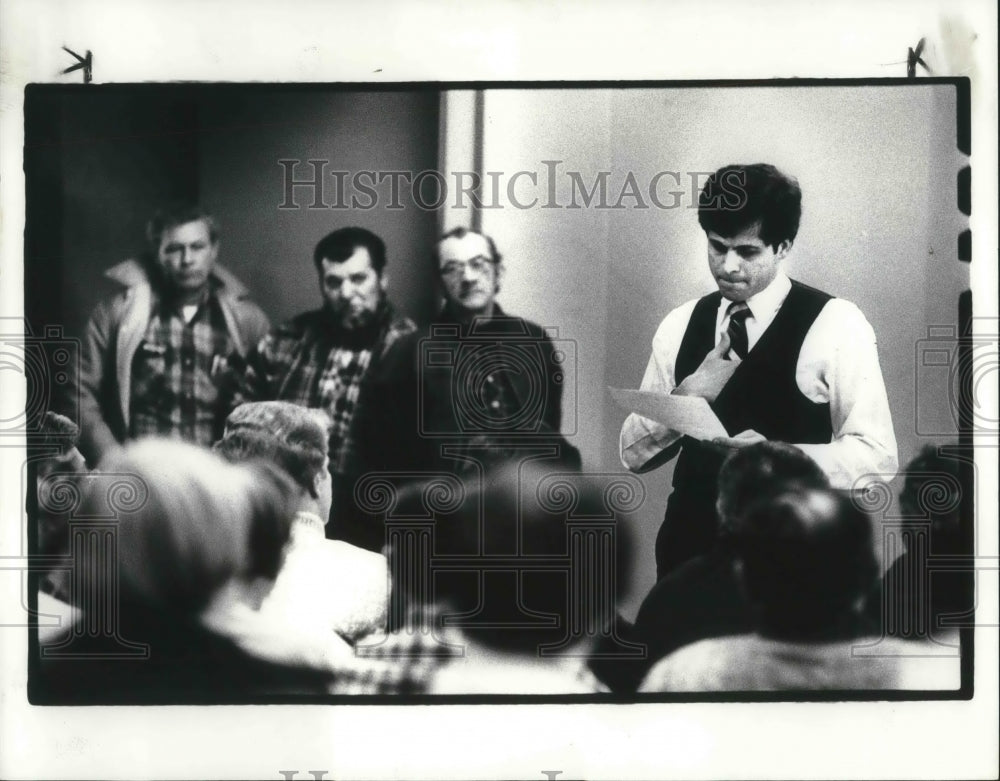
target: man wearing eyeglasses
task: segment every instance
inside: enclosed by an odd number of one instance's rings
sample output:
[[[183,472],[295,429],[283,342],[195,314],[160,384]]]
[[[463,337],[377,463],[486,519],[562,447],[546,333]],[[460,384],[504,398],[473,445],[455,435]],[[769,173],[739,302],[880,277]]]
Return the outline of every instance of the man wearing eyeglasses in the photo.
[[[475,471],[475,463],[485,464],[520,457],[530,451],[535,457],[550,458],[554,469],[578,469],[581,463],[578,451],[561,436],[563,385],[569,372],[564,356],[542,326],[507,313],[496,300],[506,269],[492,237],[464,228],[453,229],[441,237],[434,254],[444,305],[427,330],[407,337],[394,346],[368,384],[364,422],[359,421],[359,445],[365,449],[371,469],[385,471],[440,470],[456,473]]]
[[[452,375],[451,387],[427,394],[427,404],[440,408],[426,410],[428,419],[442,428],[453,426],[456,432],[492,435],[524,433],[529,429],[538,434],[559,433],[561,424],[562,376],[552,341],[542,327],[525,319],[508,315],[496,301],[505,273],[503,259],[490,236],[460,227],[447,232],[437,245],[438,267],[445,303],[432,328],[434,334],[447,334],[449,326],[455,329],[456,340],[465,353]],[[541,360],[518,360],[529,355]],[[425,367],[423,373],[428,376],[430,367]]]
[[[445,234],[438,246],[438,267],[446,302],[439,320],[468,324],[476,317],[491,318],[495,312],[500,313],[494,297],[499,293],[505,270],[502,257],[497,250],[492,238],[463,228],[457,228]]]

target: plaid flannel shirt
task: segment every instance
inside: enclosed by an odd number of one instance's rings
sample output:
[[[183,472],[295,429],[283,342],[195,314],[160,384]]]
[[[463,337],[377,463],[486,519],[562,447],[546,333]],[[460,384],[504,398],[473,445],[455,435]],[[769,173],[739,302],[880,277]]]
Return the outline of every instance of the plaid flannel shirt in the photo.
[[[347,695],[419,695],[427,693],[434,675],[441,667],[462,656],[464,649],[461,635],[454,630],[438,628],[432,632],[429,624],[420,625],[410,621],[405,629],[394,632],[370,634],[356,645],[354,658],[338,662],[333,671],[333,682],[330,689],[330,694]]]
[[[483,662],[466,658],[467,648],[471,643],[459,628],[447,624],[443,619],[447,614],[441,606],[426,606],[421,609],[408,611],[402,627],[393,632],[370,635],[356,645],[353,659],[338,662],[333,671],[333,680],[328,693],[342,695],[433,695],[435,691],[435,677],[450,666],[465,666],[464,675],[476,678]],[[552,668],[565,677],[567,693],[606,693],[610,690],[589,671],[586,656],[551,659]],[[529,691],[518,692],[517,675],[510,671],[510,692],[500,691],[495,693],[536,693]]]
[[[360,403],[361,384],[372,362],[382,356],[399,338],[415,331],[417,326],[408,318],[398,315],[390,303],[385,301],[373,325],[355,332],[346,332],[322,309],[305,313],[281,325],[266,336],[248,358],[241,387],[236,396],[236,403],[266,400],[285,400],[308,407],[325,409],[332,421],[329,455],[331,472],[338,475],[352,475],[356,470],[356,445],[351,434],[351,424]]]
[[[222,399],[222,378],[227,357],[234,347],[215,294],[210,292],[198,305],[195,315],[188,322],[177,308],[161,301],[154,307],[144,337],[133,359],[131,378],[132,411],[130,433],[131,437],[156,436],[176,437],[208,447],[220,437],[228,400]]]

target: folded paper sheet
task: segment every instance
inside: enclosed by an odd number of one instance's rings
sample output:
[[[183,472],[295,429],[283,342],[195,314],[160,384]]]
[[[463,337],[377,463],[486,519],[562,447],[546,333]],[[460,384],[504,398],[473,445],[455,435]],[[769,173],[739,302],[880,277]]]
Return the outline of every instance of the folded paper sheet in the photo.
[[[651,419],[677,432],[702,440],[710,440],[720,437],[729,437],[728,433],[705,399],[692,396],[675,396],[660,392],[613,388],[609,387],[609,391],[618,405],[627,410]]]

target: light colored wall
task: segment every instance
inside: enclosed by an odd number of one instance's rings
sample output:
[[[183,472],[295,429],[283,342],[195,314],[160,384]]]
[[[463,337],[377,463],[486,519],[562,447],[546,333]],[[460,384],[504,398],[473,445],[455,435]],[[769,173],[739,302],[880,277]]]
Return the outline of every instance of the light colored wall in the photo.
[[[501,299],[510,311],[559,328],[561,337],[576,340],[578,359],[577,443],[590,470],[618,471],[617,435],[625,414],[608,399],[605,386],[638,386],[657,324],[670,309],[714,289],[705,258],[704,236],[697,223],[688,172],[708,172],[730,162],[770,162],[798,178],[803,190],[803,223],[787,271],[792,277],[857,303],[876,332],[903,465],[926,443],[958,436],[941,383],[931,383],[915,357],[929,325],[956,324],[958,294],[968,286],[968,268],[956,261],[956,239],[962,225],[955,203],[955,177],[962,162],[955,148],[954,87],[917,85],[901,87],[704,88],[613,90],[494,90],[485,94],[483,169],[504,172],[500,209],[482,210],[483,229],[495,236],[508,261],[508,277]],[[648,500],[636,518],[643,551],[625,611],[628,615],[653,583],[653,544],[669,489],[672,465],[644,477]],[[590,184],[600,170],[609,170],[609,204],[614,204],[630,170],[635,174],[648,208],[627,197],[621,209],[542,208],[571,202],[570,170]],[[523,181],[513,194],[522,202],[541,197],[534,209],[514,209],[506,197],[506,180],[517,170],[537,171],[538,187]],[[680,172],[682,187],[664,178],[658,191],[661,203],[672,204],[671,190],[679,191],[677,208],[659,209],[644,195],[649,180],[661,170]],[[559,160],[554,200],[548,197],[546,160]],[[918,432],[915,410],[919,391],[923,424]]]

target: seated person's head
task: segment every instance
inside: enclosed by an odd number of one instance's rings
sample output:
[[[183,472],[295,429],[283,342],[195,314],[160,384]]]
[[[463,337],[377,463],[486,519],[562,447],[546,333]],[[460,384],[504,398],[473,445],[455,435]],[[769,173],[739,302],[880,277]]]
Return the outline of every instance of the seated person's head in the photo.
[[[458,625],[469,638],[492,648],[535,656],[540,645],[557,643],[570,636],[570,628],[577,621],[587,639],[592,640],[614,620],[615,598],[621,596],[628,581],[632,550],[629,524],[621,518],[610,518],[602,493],[582,475],[554,473],[533,463],[504,465],[486,472],[482,480],[468,482],[460,512],[436,517],[434,533],[434,550],[461,551],[450,558],[469,563],[458,572],[452,566],[432,570],[430,602],[443,608],[446,614],[464,614]],[[594,545],[578,561],[573,575],[567,572],[573,551],[569,517],[586,517],[594,530],[584,541],[574,538],[579,545]],[[434,484],[404,492],[398,507],[402,514],[427,515],[427,491],[434,490]],[[504,572],[483,567],[478,552],[487,556],[506,557],[510,565]],[[403,601],[413,596],[405,592],[409,579],[393,579]],[[399,562],[400,550],[390,548],[391,566],[413,566],[413,562]],[[605,599],[595,599],[582,592],[592,588]]]
[[[99,518],[117,505],[118,583],[123,604],[148,610],[168,612],[194,617],[207,607],[220,590],[236,579],[249,584],[259,580],[272,583],[282,563],[283,548],[288,539],[294,489],[288,477],[278,470],[262,464],[232,465],[200,447],[173,440],[145,439],[113,453],[100,464],[108,480],[96,480],[83,502],[83,512]],[[96,589],[108,589],[103,570],[84,572]],[[116,490],[120,499],[112,501]]]
[[[326,522],[330,515],[331,484],[328,466],[329,419],[324,412],[281,401],[245,403],[236,408],[227,419],[223,437],[213,448],[230,462],[244,462],[252,460],[264,460],[277,466],[289,474],[300,488],[300,509],[313,512]]]
[[[37,480],[42,480],[49,475],[57,472],[64,473],[78,473],[86,471],[86,462],[77,448],[80,432],[78,425],[67,417],[47,410],[39,423],[39,436],[34,441],[39,453],[46,456],[38,462]]]
[[[904,472],[904,484],[899,498],[900,508],[906,524],[915,530],[926,527],[930,523],[930,551],[936,555],[957,555],[970,552],[971,548],[968,532],[963,527],[961,516],[962,485],[960,471],[960,461],[956,458],[940,453],[939,446],[927,445],[907,466]]]
[[[57,486],[67,481],[75,484],[76,478],[87,472],[86,462],[77,448],[80,431],[76,423],[64,416],[47,410],[40,420],[38,437],[32,436],[30,451],[32,455],[32,462],[36,465],[35,480],[39,526],[39,552],[48,553],[64,548],[68,542],[68,512],[60,498]]]
[[[783,491],[758,502],[742,515],[732,531],[741,580],[748,596],[758,615],[758,628],[763,634],[789,640],[806,640],[837,636],[851,629],[863,605],[863,599],[877,577],[878,568],[874,553],[870,518],[845,495],[831,490],[799,487]]]
[[[828,488],[828,478],[815,461],[798,448],[786,443],[766,441],[735,450],[724,463],[719,473],[717,506],[722,536],[726,537],[743,512],[759,500],[791,484],[804,487]]]

